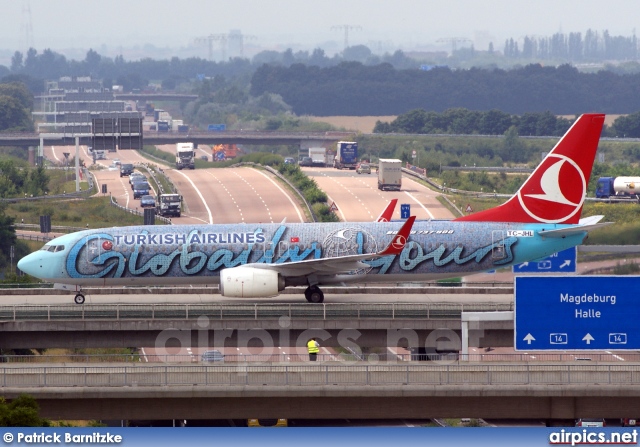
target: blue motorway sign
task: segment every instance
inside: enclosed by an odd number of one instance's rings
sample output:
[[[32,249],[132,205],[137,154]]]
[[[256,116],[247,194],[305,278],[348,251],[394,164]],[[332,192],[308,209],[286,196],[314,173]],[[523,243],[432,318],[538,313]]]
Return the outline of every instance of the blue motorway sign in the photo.
[[[404,219],[408,219],[410,216],[410,204],[401,204],[401,218]]]
[[[515,278],[515,322],[514,333],[516,350],[640,350],[640,333],[637,329],[640,318],[640,307],[638,303],[638,292],[640,288],[640,276],[521,276]]]
[[[567,272],[572,273],[576,273],[577,255],[577,251],[576,246],[568,249],[555,253],[541,260],[527,262],[513,265],[512,269],[513,273],[562,273]]]

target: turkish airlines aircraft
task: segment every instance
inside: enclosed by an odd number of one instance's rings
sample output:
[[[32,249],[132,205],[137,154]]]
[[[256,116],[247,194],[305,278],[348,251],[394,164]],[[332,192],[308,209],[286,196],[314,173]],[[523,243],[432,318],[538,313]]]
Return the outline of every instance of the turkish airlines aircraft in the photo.
[[[174,285],[220,284],[220,292],[224,297],[250,298],[275,296],[287,286],[306,286],[305,297],[309,302],[318,303],[324,301],[321,285],[429,280],[462,276],[542,258],[582,243],[588,231],[607,224],[599,222],[602,215],[579,220],[604,119],[603,114],[585,114],[578,119],[511,199],[497,207],[449,221],[425,221],[389,222],[394,201],[375,222],[351,223],[240,224],[118,227],[82,231],[57,238],[47,243],[42,249],[23,258],[17,265],[24,272],[76,292],[75,300],[79,305],[85,301],[81,286]]]

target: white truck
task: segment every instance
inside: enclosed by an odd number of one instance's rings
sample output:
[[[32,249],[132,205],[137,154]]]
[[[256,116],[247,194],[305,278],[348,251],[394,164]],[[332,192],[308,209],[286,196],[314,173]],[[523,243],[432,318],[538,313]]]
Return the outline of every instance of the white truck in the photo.
[[[314,166],[325,167],[327,164],[327,152],[326,148],[322,147],[313,147],[309,149],[309,156],[312,160],[312,165]]]
[[[156,214],[164,217],[171,216],[180,217],[181,213],[182,196],[178,194],[160,194],[157,200],[156,207]]]
[[[194,159],[195,158],[194,145],[193,143],[176,143],[176,169],[180,170],[185,168],[195,169]]]
[[[378,189],[383,190],[391,190],[398,191],[401,189],[402,175],[401,165],[402,167],[402,161],[398,159],[379,159],[378,166]]]

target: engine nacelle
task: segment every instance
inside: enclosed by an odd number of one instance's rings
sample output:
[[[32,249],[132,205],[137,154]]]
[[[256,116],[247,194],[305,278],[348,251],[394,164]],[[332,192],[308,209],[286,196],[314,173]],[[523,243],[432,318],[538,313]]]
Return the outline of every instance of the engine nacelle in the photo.
[[[284,280],[276,271],[249,267],[235,267],[220,270],[220,289],[221,295],[225,297],[242,298],[255,298],[276,296],[285,287]]]

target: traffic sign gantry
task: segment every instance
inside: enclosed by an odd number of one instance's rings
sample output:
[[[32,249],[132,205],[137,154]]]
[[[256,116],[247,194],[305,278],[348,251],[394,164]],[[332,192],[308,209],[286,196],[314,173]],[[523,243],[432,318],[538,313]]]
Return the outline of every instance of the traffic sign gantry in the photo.
[[[541,260],[536,261],[532,261],[514,265],[512,268],[513,273],[576,273],[577,255],[576,246],[568,249],[555,253]]]
[[[640,350],[640,333],[637,329],[640,313],[637,297],[640,286],[640,276],[554,276],[550,277],[524,276],[515,278],[515,350]]]

